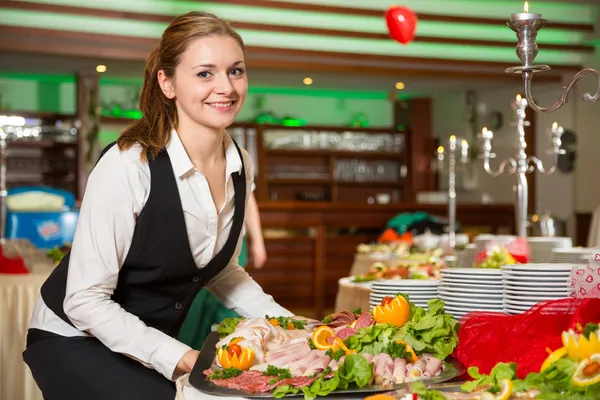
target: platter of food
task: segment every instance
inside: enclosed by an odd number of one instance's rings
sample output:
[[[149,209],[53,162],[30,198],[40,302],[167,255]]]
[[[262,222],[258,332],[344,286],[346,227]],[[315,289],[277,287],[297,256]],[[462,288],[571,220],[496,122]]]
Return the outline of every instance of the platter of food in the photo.
[[[416,306],[402,294],[384,301],[370,312],[359,310],[334,313],[320,321],[281,317],[227,319],[219,327],[218,332],[211,333],[189,378],[190,384],[204,393],[220,396],[236,396],[250,398],[276,398],[292,396],[303,396],[310,398],[329,395],[371,394],[403,389],[418,381],[428,385],[445,382],[463,374],[466,368],[450,357],[458,342],[458,322],[444,311],[444,304],[438,299],[430,300],[427,310]]]

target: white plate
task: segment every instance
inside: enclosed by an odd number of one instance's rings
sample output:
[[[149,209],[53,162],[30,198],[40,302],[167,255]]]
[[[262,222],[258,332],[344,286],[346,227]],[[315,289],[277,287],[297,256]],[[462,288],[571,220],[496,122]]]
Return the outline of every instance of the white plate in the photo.
[[[491,286],[502,285],[502,280],[500,279],[487,280],[483,279],[477,280],[460,279],[450,278],[443,278],[442,283],[442,284],[447,283],[468,284],[487,285]]]
[[[441,275],[442,274],[467,275],[469,276],[474,275],[501,275],[501,269],[472,268],[445,268],[440,270]]]
[[[399,293],[405,293],[411,295],[425,296],[430,294],[434,294],[437,293],[437,289],[431,290],[421,290],[417,291],[404,289],[403,289],[398,290],[380,291],[371,290],[370,294],[373,295],[386,296],[390,295],[395,296]]]
[[[446,311],[451,313],[454,312],[460,312],[465,314],[471,312],[475,311],[492,312],[502,312],[504,307],[500,306],[499,308],[491,309],[482,309],[475,307],[460,307],[448,306],[444,308]]]
[[[553,278],[543,277],[515,277],[507,276],[503,281],[503,285],[513,284],[532,283],[530,282],[537,283],[560,284],[568,285],[568,277],[557,277]]]
[[[392,281],[380,280],[373,281],[373,286],[380,287],[388,287],[392,286],[392,287],[400,285],[403,286],[435,286],[438,284],[438,280],[432,280],[410,279],[403,279],[401,280],[396,280]]]
[[[525,307],[526,306],[530,307],[537,304],[541,302],[550,301],[560,300],[561,298],[540,299],[531,301],[523,301],[506,298],[504,301],[505,306],[506,305],[515,306]]]
[[[485,288],[487,289],[469,288],[458,287],[451,285],[443,285],[438,288],[438,293],[459,294],[463,293],[480,294],[486,294],[497,296],[501,296],[503,293],[502,287],[495,289]]]
[[[548,277],[568,277],[571,271],[530,271],[508,270],[503,271],[504,276],[513,276],[518,277],[525,276],[536,277],[540,276],[541,277],[545,276]]]
[[[448,305],[453,306],[467,306],[475,305],[483,307],[493,307],[500,306],[504,303],[502,299],[492,300],[494,299],[482,299],[460,298],[453,298],[441,297],[439,298]]]
[[[539,291],[539,288],[545,288],[551,290],[558,288],[563,289],[568,289],[569,282],[516,282],[508,281],[504,283],[504,288],[517,288],[517,290],[536,290],[530,288],[538,288],[537,291]]]
[[[568,264],[561,264],[539,263],[531,263],[527,264],[517,264],[501,266],[501,270],[529,271],[544,271],[542,270],[551,271],[557,271],[571,270],[574,265]]]
[[[539,291],[535,292],[507,289],[504,290],[504,296],[509,297],[513,296],[534,297],[557,296],[564,296],[568,297],[568,290],[554,291]]]
[[[433,295],[421,296],[415,296],[409,295],[409,297],[411,301],[416,300],[426,300],[432,298],[436,298],[437,296],[437,294],[431,294]],[[371,294],[370,299],[380,301],[384,298],[387,297],[393,297],[391,296],[376,296],[372,295]]]
[[[458,297],[466,298],[479,299],[483,298],[492,299],[500,299],[505,295],[501,292],[495,293],[486,293],[460,292],[452,292],[445,290],[439,290],[437,295],[441,298],[444,297],[451,297],[460,298]]]
[[[474,283],[463,283],[449,282],[445,282],[445,284],[439,287],[450,287],[454,288],[465,289],[463,290],[474,288],[483,290],[496,291],[501,291],[503,287],[501,283],[494,285],[486,285]]]

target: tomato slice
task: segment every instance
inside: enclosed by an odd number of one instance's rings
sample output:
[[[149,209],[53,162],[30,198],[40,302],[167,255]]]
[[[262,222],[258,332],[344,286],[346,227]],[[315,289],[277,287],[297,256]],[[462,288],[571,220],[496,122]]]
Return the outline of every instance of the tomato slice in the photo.
[[[384,306],[392,302],[394,298],[390,296],[387,296],[383,298],[381,302],[381,305]]]
[[[228,353],[232,358],[235,354],[238,357],[240,357],[242,353],[242,349],[239,345],[235,344],[233,344],[228,346]]]

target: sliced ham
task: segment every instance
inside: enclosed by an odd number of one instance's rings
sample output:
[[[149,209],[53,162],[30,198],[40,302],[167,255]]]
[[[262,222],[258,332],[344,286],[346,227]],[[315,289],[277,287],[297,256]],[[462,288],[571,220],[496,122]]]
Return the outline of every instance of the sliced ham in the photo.
[[[442,361],[432,356],[425,358],[426,362],[425,370],[423,374],[423,376],[429,377],[433,377],[437,375],[442,371],[442,367],[443,365]]]
[[[302,357],[297,359],[294,361],[279,367],[282,368],[289,368],[292,376],[302,376],[307,369],[310,368],[313,363],[324,356],[325,356],[325,351],[319,350],[313,350],[306,354]]]
[[[336,332],[336,337],[338,337],[342,340],[344,340],[353,335],[356,334],[357,330],[356,328],[347,327],[343,327]]]
[[[287,352],[281,351],[274,354],[268,354],[266,360],[268,364],[281,368],[286,366],[291,363],[299,360],[313,352],[310,348],[307,343],[299,345],[297,350],[293,352]]]
[[[405,360],[401,358],[398,358],[394,359],[394,365],[393,374],[394,383],[398,384],[399,383],[404,383],[406,374],[406,360]]]
[[[324,356],[312,362],[308,368],[304,371],[302,375],[305,376],[314,376],[314,375],[323,371],[326,369],[331,360],[330,356],[325,355]]]
[[[407,381],[411,380],[409,381],[415,380],[422,376],[424,374],[426,367],[426,359],[422,357],[412,365],[412,367],[406,371],[408,376]]]
[[[371,363],[373,359],[374,356],[372,354],[366,353],[358,353],[366,359],[368,363]]]
[[[386,353],[380,353],[382,354],[375,355],[372,360],[374,364],[374,371],[375,381],[374,381],[376,385],[384,385],[389,384],[393,382],[393,374],[394,362],[390,355]]]

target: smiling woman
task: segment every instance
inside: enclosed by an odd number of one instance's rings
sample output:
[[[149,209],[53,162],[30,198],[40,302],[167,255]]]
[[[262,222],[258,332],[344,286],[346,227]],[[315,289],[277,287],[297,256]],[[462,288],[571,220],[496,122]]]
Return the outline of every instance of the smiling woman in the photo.
[[[117,146],[108,145],[89,177],[70,254],[65,256],[44,284],[29,327],[26,350],[23,356],[46,400],[123,400],[127,399],[174,400],[175,394],[174,379],[191,371],[200,353],[176,338],[196,296],[204,286],[228,308],[245,317],[257,317],[265,315],[292,316],[259,287],[238,264],[246,205],[254,175],[251,157],[233,141],[226,131],[240,111],[247,93],[242,39],[227,23],[211,14],[193,12],[174,19],[162,36],[161,44],[148,58],[140,101],[143,118],[129,126],[118,139]],[[208,315],[197,313],[191,317],[208,320]]]

